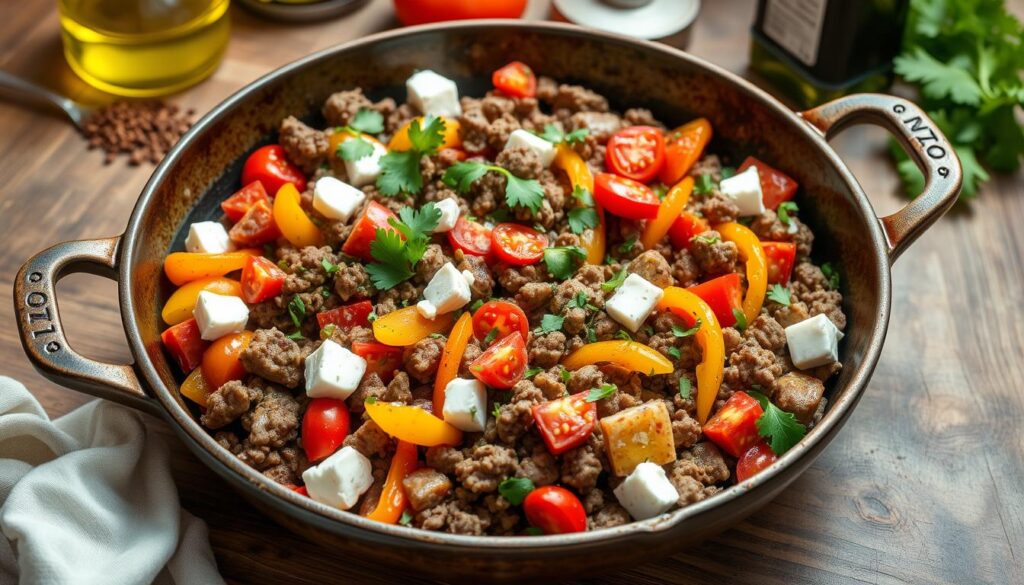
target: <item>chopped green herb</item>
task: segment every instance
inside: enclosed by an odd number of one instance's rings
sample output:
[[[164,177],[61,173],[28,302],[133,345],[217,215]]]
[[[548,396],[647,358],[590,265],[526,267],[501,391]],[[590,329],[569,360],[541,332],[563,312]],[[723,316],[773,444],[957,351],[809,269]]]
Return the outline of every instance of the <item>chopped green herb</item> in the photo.
[[[838,272],[830,262],[825,262],[821,267],[821,271],[828,281],[832,289],[838,289],[840,285],[840,276]]]
[[[428,337],[435,339],[445,339],[445,335],[441,333],[431,333]]]
[[[627,341],[632,341],[633,339],[629,332],[623,329],[616,332],[615,337],[622,340]]]
[[[792,220],[791,215],[799,211],[797,204],[791,201],[787,201],[780,204],[777,209],[777,216],[784,225],[790,225]]]
[[[544,371],[543,368],[537,367],[528,368],[524,374],[525,378],[529,379]]]
[[[616,385],[608,383],[604,383],[598,388],[594,388],[590,390],[586,398],[586,402],[595,402],[609,397],[617,391]]]
[[[732,326],[737,330],[742,332],[746,329],[748,325],[746,317],[743,311],[740,309],[733,308],[732,312],[736,320],[735,324]]]
[[[478,412],[478,410],[476,406],[475,405],[470,407],[470,412],[471,416],[475,418],[475,417]]]
[[[669,190],[668,186],[662,183],[657,183],[651,187],[652,191],[656,194],[659,200],[664,200]]]
[[[282,259],[277,262],[277,266],[283,270],[284,271],[289,271],[290,269],[290,265],[286,260]]]
[[[484,302],[482,299],[478,299],[470,306],[470,310],[473,314],[483,306]]]
[[[622,254],[628,254],[632,251],[638,240],[638,235],[632,235],[624,242],[618,246],[618,251]]]
[[[500,415],[502,405],[503,407],[502,403],[495,401],[491,410],[491,414],[496,420]]]
[[[509,210],[505,208],[499,208],[494,211],[488,214],[485,218],[489,221],[493,223],[501,223],[509,221],[512,217],[512,216]]]
[[[588,207],[595,207],[595,201],[591,192],[581,185],[576,185],[573,190],[571,195],[583,206]]]
[[[543,334],[549,333],[561,330],[565,317],[563,316],[551,314],[546,314],[542,317],[540,326],[536,330]]]
[[[370,396],[365,399],[364,403],[369,404],[374,404],[378,401],[376,396]]]
[[[321,259],[321,265],[327,274],[334,274],[340,270],[339,266],[330,262],[326,259]]]
[[[589,303],[589,297],[585,291],[580,291],[564,305],[568,308],[576,308],[596,310],[598,308]]]
[[[286,336],[291,340],[296,341],[305,339],[304,335],[300,331],[296,331]]]
[[[746,392],[760,403],[763,413],[756,422],[759,435],[769,440],[769,446],[778,455],[782,455],[798,442],[806,433],[806,427],[797,420],[793,413],[784,411],[775,405],[764,395],[759,392],[751,390]]]
[[[487,333],[483,341],[485,346],[489,346],[496,338],[499,331],[497,327],[494,327]]]
[[[404,510],[401,515],[399,522],[400,525],[407,526],[411,524],[413,517],[408,510]]]
[[[503,480],[498,487],[499,494],[503,497],[510,503],[514,505],[521,505],[528,494],[535,489],[533,482],[527,478],[514,477]]]
[[[320,290],[320,292],[321,296],[326,299],[330,297],[332,293],[331,292],[328,288],[324,287],[323,286]]]
[[[370,156],[374,153],[374,146],[368,141],[360,137],[347,139],[338,146],[336,153],[339,158],[346,161],[355,161]]]
[[[374,310],[369,313],[369,314],[367,318],[370,323],[374,322],[378,317],[375,310]]]
[[[678,385],[679,387],[679,395],[684,399],[688,399],[691,397],[692,389],[692,385],[689,379],[685,377],[680,377]]]
[[[572,131],[566,134],[554,124],[546,124],[543,131],[539,136],[545,140],[553,144],[564,143],[570,144],[582,142],[589,133],[589,128],[580,128]]]
[[[357,131],[369,134],[378,134],[384,131],[384,122],[383,115],[378,111],[367,108],[361,108],[356,114],[348,126]]]
[[[790,306],[791,302],[790,291],[779,284],[775,284],[770,287],[767,294],[767,298],[771,301],[775,302],[784,306]]]
[[[544,250],[543,259],[546,265],[548,272],[554,277],[560,280],[568,279],[575,271],[579,263],[583,262],[586,258],[586,254],[579,246],[562,246],[560,247],[551,247]]]
[[[324,326],[320,333],[321,339],[328,339],[333,336],[337,328],[336,324],[329,323]]]
[[[655,331],[652,325],[645,325],[643,329],[644,333],[649,337],[654,335]]]
[[[513,208],[518,207],[529,209],[534,215],[540,210],[544,197],[544,191],[537,179],[521,179],[503,167],[471,161],[463,161],[449,167],[446,171],[442,179],[445,184],[456,189],[460,193],[465,193],[473,183],[483,177],[487,172],[497,172],[505,176],[506,180],[505,194],[508,205]]]
[[[597,343],[597,337],[595,329],[590,326],[586,326],[585,330],[588,343]]]
[[[609,292],[617,289],[624,281],[627,275],[626,269],[620,269],[611,279],[601,284],[602,290]]]
[[[305,305],[301,298],[296,294],[289,303],[287,307],[290,318],[297,329],[301,329],[302,323],[306,317],[306,310]]]
[[[692,241],[697,242],[709,246],[713,245],[721,241],[719,235],[715,234],[710,234],[706,235],[702,234],[692,238]]]
[[[670,346],[666,351],[671,357],[677,361],[681,359],[681,352],[678,347]]]
[[[572,376],[570,371],[568,370],[563,369],[560,373],[560,379],[561,379],[563,383],[568,383],[570,381],[571,377]]]
[[[698,332],[702,323],[702,321],[699,317],[692,328],[684,329],[680,326],[676,325],[672,325],[672,332],[675,337],[685,338],[693,335]]]
[[[568,221],[570,229],[574,234],[582,234],[585,230],[596,228],[599,224],[599,219],[596,210],[591,207],[579,207],[568,210]]]
[[[445,123],[442,117],[429,117],[424,119],[425,125],[421,126],[420,120],[415,120],[411,123],[408,134],[411,145],[410,150],[399,152],[389,152],[380,158],[381,171],[376,183],[378,188],[382,194],[392,196],[402,192],[416,194],[422,189],[422,177],[420,171],[421,156],[434,154],[443,142],[444,138]]]
[[[711,175],[703,174],[696,177],[694,184],[693,193],[701,195],[710,194],[713,190],[715,185]]]

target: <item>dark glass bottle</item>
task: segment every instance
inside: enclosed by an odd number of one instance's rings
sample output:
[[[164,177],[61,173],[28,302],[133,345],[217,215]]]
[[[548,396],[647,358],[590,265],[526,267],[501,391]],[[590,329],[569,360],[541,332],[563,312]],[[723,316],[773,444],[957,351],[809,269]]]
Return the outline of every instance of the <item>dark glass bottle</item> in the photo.
[[[760,0],[755,22],[752,28],[751,68],[801,107],[810,107],[847,93],[883,90],[892,83],[891,61],[899,51],[909,0]]]

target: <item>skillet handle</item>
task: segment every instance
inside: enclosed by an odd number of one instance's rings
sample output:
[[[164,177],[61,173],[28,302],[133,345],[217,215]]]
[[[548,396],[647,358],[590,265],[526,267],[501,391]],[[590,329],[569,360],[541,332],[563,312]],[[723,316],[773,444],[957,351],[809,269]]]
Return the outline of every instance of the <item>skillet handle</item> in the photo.
[[[132,365],[110,364],[86,358],[70,347],[60,320],[55,288],[58,281],[68,274],[84,272],[116,280],[118,251],[120,236],[104,239],[73,241],[58,244],[33,256],[21,268],[16,278],[14,289],[14,303],[20,337],[27,356],[41,374],[59,384],[101,398],[116,402],[154,414],[158,413],[157,403],[146,395]]]
[[[952,146],[936,125],[917,105],[903,98],[881,94],[858,94],[839,98],[798,115],[822,132],[827,140],[850,124],[871,123],[887,129],[896,137],[925,175],[924,191],[896,213],[879,218],[887,239],[889,260],[891,265],[908,246],[947,211],[955,202],[960,192],[962,181],[961,165]]]

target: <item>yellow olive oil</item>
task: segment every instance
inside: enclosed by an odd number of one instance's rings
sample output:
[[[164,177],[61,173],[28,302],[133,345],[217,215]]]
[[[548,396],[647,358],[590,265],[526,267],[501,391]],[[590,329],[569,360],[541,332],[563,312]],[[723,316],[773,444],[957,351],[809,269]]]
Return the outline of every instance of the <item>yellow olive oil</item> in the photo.
[[[228,12],[229,0],[58,0],[65,56],[71,68],[90,85],[114,94],[138,97],[163,95],[191,86],[213,72],[221,61],[229,36],[230,28]]]

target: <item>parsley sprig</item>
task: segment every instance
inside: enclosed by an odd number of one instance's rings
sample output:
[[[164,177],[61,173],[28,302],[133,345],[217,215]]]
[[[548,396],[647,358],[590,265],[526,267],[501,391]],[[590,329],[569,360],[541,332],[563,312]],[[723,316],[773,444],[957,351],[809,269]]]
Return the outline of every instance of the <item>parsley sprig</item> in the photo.
[[[375,239],[371,244],[371,255],[375,261],[365,267],[376,288],[383,290],[391,289],[414,275],[416,266],[425,253],[432,231],[437,225],[442,214],[431,201],[418,210],[406,206],[399,210],[400,221],[393,218],[388,221],[393,229],[377,228]]]
[[[560,331],[563,325],[565,317],[563,316],[551,314],[544,314],[541,320],[540,326],[534,330],[535,333],[544,334]]]
[[[577,200],[579,206],[574,208],[570,209],[567,216],[570,229],[574,234],[581,234],[587,229],[593,229],[597,227],[599,220],[595,207],[595,203],[592,194],[587,189],[577,185],[574,189],[572,193],[573,198]]]
[[[435,154],[444,141],[445,125],[444,119],[440,117],[426,117],[422,126],[420,120],[414,120],[409,127],[408,136],[412,148],[405,151],[391,151],[380,158],[381,171],[376,184],[381,193],[391,196],[401,193],[419,194],[423,184],[420,168],[421,156]]]
[[[560,280],[568,279],[575,271],[579,264],[586,259],[586,254],[583,249],[577,246],[562,246],[560,247],[551,247],[545,249],[543,259],[546,265],[548,272],[554,277]]]
[[[760,403],[763,413],[756,422],[759,435],[769,440],[769,445],[776,454],[782,455],[798,442],[806,433],[806,427],[795,418],[794,414],[784,411],[775,405],[764,395],[759,392],[751,390],[746,392]]]
[[[472,161],[463,161],[449,167],[446,171],[442,179],[445,184],[461,193],[467,192],[471,185],[489,172],[496,172],[505,176],[506,180],[505,194],[508,205],[513,208],[519,207],[529,209],[534,215],[540,210],[544,197],[544,191],[537,179],[521,179],[503,167]]]
[[[775,284],[768,290],[767,297],[769,300],[785,306],[790,306],[791,302],[790,291],[779,284]]]

